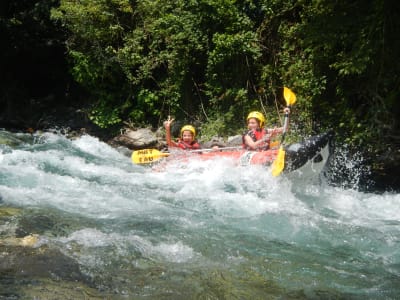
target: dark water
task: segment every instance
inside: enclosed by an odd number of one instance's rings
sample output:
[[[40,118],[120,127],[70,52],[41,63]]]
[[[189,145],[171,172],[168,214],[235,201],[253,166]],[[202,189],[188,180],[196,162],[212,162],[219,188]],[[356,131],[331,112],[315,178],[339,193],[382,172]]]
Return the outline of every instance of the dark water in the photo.
[[[272,177],[269,170],[258,167],[234,167],[229,161],[191,162],[183,166],[172,166],[164,172],[155,172],[148,168],[132,164],[127,156],[90,136],[85,136],[72,141],[59,134],[48,133],[34,136],[13,134],[3,131],[0,136],[0,299],[43,298],[176,299],[400,299],[400,194],[370,194],[328,185],[323,178],[308,180],[302,177]],[[23,237],[34,235],[31,243],[24,243]]]

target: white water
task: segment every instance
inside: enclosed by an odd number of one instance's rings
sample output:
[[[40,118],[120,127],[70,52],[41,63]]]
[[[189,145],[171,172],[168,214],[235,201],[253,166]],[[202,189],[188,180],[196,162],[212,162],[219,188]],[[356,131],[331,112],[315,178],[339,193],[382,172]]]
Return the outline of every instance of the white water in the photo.
[[[12,146],[1,145],[0,164],[0,206],[22,207],[28,216],[46,215],[55,224],[54,228],[40,233],[38,247],[48,246],[57,249],[78,263],[83,273],[89,276],[96,287],[110,297],[124,295],[131,298],[229,298],[258,299],[271,297],[298,298],[395,299],[400,293],[400,194],[369,194],[330,186],[320,179],[313,182],[272,177],[269,170],[258,166],[237,167],[225,160],[206,162],[193,161],[183,166],[171,166],[163,172],[154,172],[151,168],[133,165],[128,157],[93,137],[86,135],[72,142],[61,135],[48,133],[31,138],[23,135],[12,135],[23,142]]]

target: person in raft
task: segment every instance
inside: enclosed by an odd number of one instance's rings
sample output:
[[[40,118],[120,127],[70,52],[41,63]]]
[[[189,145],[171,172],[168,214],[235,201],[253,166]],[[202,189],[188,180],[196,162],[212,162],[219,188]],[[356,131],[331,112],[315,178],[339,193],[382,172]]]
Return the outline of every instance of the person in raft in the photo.
[[[263,128],[265,121],[265,117],[261,112],[253,111],[248,114],[247,120],[248,130],[242,135],[243,148],[247,150],[256,150],[260,151],[269,149],[271,140],[271,138],[278,134],[283,133],[284,127],[269,129]],[[285,107],[284,113],[290,114],[290,109]]]
[[[181,128],[180,133],[180,137],[177,142],[172,141],[171,136],[171,124],[174,120],[169,117],[167,118],[169,119],[164,122],[164,126],[166,130],[166,137],[167,145],[170,147],[176,147],[185,150],[192,150],[199,149],[201,148],[199,144],[195,139],[196,135],[196,131],[194,127],[191,125],[186,125]]]

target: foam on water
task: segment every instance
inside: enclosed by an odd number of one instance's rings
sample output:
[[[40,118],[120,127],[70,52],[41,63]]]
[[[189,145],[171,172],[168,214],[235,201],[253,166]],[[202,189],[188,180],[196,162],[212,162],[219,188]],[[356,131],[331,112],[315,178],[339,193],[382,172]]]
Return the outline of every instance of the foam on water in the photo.
[[[122,256],[135,251],[140,252],[141,256],[151,259],[161,259],[171,262],[180,263],[185,262],[198,256],[191,247],[184,245],[181,241],[175,242],[165,242],[153,243],[147,239],[134,234],[105,233],[96,229],[90,228],[86,228],[81,230],[73,232],[70,236],[56,239],[56,242],[64,244],[63,249],[67,250],[63,252],[67,253],[71,250],[76,250],[76,243],[81,247],[80,252],[82,253],[89,253],[99,248],[117,248],[117,252],[113,251],[112,255]],[[83,264],[86,264],[85,260],[88,255],[84,254],[84,256],[79,257]],[[110,258],[106,256],[105,261]],[[98,263],[98,258],[95,262]]]
[[[0,158],[0,194],[3,204],[56,212],[61,216],[74,216],[77,223],[66,235],[41,237],[41,242],[57,248],[77,260],[92,274],[96,272],[118,274],[118,264],[131,266],[144,268],[149,265],[185,264],[185,268],[200,268],[205,265],[211,268],[227,266],[232,274],[240,273],[242,263],[261,278],[267,276],[290,289],[301,285],[299,278],[306,282],[314,282],[320,289],[339,287],[355,293],[359,289],[379,288],[381,278],[385,278],[393,291],[391,276],[400,276],[400,194],[375,195],[328,185],[320,178],[315,181],[304,183],[300,179],[292,180],[287,176],[273,177],[270,169],[258,166],[238,167],[226,159],[200,161],[195,159],[166,166],[165,170],[158,172],[147,166],[132,165],[130,159],[96,138],[84,136],[72,141],[54,133],[35,137],[34,142],[3,148]],[[129,281],[129,276],[120,282]]]
[[[162,206],[168,210],[171,203],[180,205],[186,209],[211,210],[221,216],[236,217],[245,217],[254,216],[269,212],[274,213],[284,212],[295,215],[303,215],[312,213],[307,202],[301,198],[300,192],[304,195],[318,198],[318,205],[335,212],[341,219],[361,223],[373,220],[399,220],[399,195],[370,195],[340,188],[311,186],[301,191],[285,178],[273,178],[269,169],[257,166],[236,167],[228,160],[202,161],[193,160],[183,165],[171,165],[163,172],[153,172],[150,168],[132,165],[127,157],[95,138],[85,135],[73,142],[54,134],[46,134],[42,141],[47,147],[33,145],[32,148],[16,149],[9,153],[2,154],[0,193],[10,201],[23,205],[48,205],[72,212],[105,217],[110,216],[126,215],[129,210],[140,211],[158,209]],[[59,147],[60,141],[63,147]]]

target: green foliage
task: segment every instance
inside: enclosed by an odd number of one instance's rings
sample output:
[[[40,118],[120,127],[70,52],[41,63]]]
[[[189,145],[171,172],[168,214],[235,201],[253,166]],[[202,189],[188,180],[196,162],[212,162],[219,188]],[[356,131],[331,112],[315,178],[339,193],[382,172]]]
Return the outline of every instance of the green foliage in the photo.
[[[131,95],[129,83],[123,77],[120,66],[116,58],[114,47],[120,43],[125,24],[130,18],[132,11],[129,1],[119,0],[111,1],[60,1],[60,7],[52,10],[52,18],[60,22],[70,33],[67,42],[67,46],[71,63],[71,73],[77,82],[87,89],[93,108],[89,113],[90,119],[101,127],[106,127],[117,124],[128,114],[127,109],[131,106],[126,104],[126,98]]]
[[[73,64],[72,73],[78,81],[92,91],[94,102],[101,94],[112,96],[116,89],[109,88],[115,84],[131,95],[130,111],[119,110],[122,117],[134,118],[138,123],[148,118],[151,123],[168,114],[175,114],[177,118],[196,119],[203,118],[197,111],[200,106],[211,113],[230,104],[213,106],[222,93],[229,94],[225,99],[243,99],[241,90],[251,90],[254,70],[254,64],[261,55],[261,51],[249,17],[242,13],[242,7],[233,1],[156,1],[143,1],[132,6],[128,1],[81,1],[63,0],[59,9],[53,11],[53,17],[63,22],[71,33],[68,43]],[[122,99],[117,101],[114,96],[113,105],[120,106],[124,103]],[[118,74],[118,78],[124,77],[124,80],[116,82],[110,75]],[[238,90],[239,94],[233,95]],[[152,94],[150,98],[148,91]]]
[[[243,126],[245,126],[245,117],[242,117],[238,120],[234,105],[230,107],[232,108],[224,113],[219,112],[211,113],[211,115],[208,119],[201,127],[202,140],[208,140],[215,136],[226,136],[230,135],[241,134],[243,130]]]
[[[201,136],[203,141],[207,141],[216,136],[221,136],[221,133],[226,132],[227,128],[226,129],[227,122],[227,118],[226,120],[225,116],[220,115],[216,115],[208,119],[208,122],[204,123],[201,127]]]
[[[314,97],[312,110],[314,114],[318,114],[319,122],[325,127],[332,126],[337,128],[339,132],[339,138],[344,137],[345,142],[355,145],[361,145],[365,149],[370,149],[369,144],[374,140],[375,148],[380,147],[384,149],[389,141],[384,141],[388,135],[388,128],[395,129],[393,121],[395,106],[382,100],[397,89],[398,94],[399,75],[394,73],[399,69],[399,64],[393,61],[392,51],[399,48],[399,43],[394,40],[395,15],[395,5],[393,1],[375,1],[366,6],[363,1],[343,2],[320,1],[303,7],[302,12],[302,18],[307,21],[299,23],[298,35],[305,53],[309,53],[314,73],[313,77],[322,79],[323,88],[320,94],[323,98]],[[393,22],[384,22],[385,18]]]
[[[135,89],[135,94],[140,95],[142,89],[149,90],[156,96],[152,99],[156,101],[153,106],[159,105],[156,114],[160,115],[162,106],[173,113],[180,109],[193,114],[194,96],[191,91],[193,87],[194,71],[200,63],[199,58],[204,47],[203,35],[198,29],[198,18],[189,11],[186,11],[182,1],[173,2],[165,1],[164,3],[152,2],[143,2],[137,6],[137,13],[142,15],[142,19],[132,31],[126,33],[123,46],[116,50],[117,57],[125,74]],[[142,108],[143,101],[139,101],[134,105]]]
[[[161,107],[159,96],[151,91],[146,89],[144,89],[139,92],[137,102],[140,109],[134,108],[129,114],[129,120],[135,120],[134,124],[135,123],[140,125],[144,125],[147,123],[146,116],[151,116],[158,117],[160,114],[159,107]]]
[[[270,50],[268,54],[264,54],[264,65],[260,76],[270,89],[285,85],[293,89],[298,97],[292,121],[296,126],[296,130],[305,134],[331,127],[338,131],[338,140],[354,145],[359,145],[365,150],[381,148],[384,152],[387,144],[392,142],[386,137],[397,135],[394,119],[395,111],[399,112],[399,106],[388,100],[399,94],[399,72],[399,63],[393,61],[394,48],[399,50],[399,42],[394,36],[397,20],[395,16],[397,10],[394,1],[375,1],[367,6],[363,1],[343,2],[322,1],[303,2],[265,1],[263,7],[266,16],[258,29],[263,45]],[[266,92],[266,98],[273,96]],[[375,146],[370,146],[372,140]]]
[[[90,61],[90,60],[84,53],[72,50],[71,49],[70,54],[73,64],[71,72],[77,82],[83,85],[87,85],[96,86],[96,80],[98,76],[99,66]]]
[[[118,109],[114,108],[111,108],[104,105],[98,105],[98,106],[90,111],[89,116],[90,120],[97,125],[102,128],[107,128],[113,125],[117,124],[121,122],[121,118],[120,120],[119,115]]]
[[[84,1],[62,0],[59,9],[53,11],[53,17],[63,23],[69,31],[68,47],[74,77],[90,91],[95,109],[92,113],[101,124],[108,125],[128,118],[137,124],[150,123],[156,127],[167,114],[186,121],[200,120],[203,134],[207,136],[238,133],[243,126],[246,115],[251,110],[263,110],[272,125],[281,125],[276,111],[283,108],[282,88],[287,85],[298,95],[291,118],[292,127],[299,136],[334,127],[345,142],[361,145],[377,140],[382,146],[390,142],[385,136],[396,136],[397,125],[393,114],[400,109],[396,100],[399,95],[399,63],[393,60],[399,49],[395,1],[376,0],[368,4],[359,0],[350,2],[266,0],[262,1],[202,0],[150,0],[134,2],[126,0],[88,0]]]
[[[214,45],[208,56],[207,71],[206,75],[208,80],[209,93],[211,96],[222,94],[228,87],[241,87],[245,86],[246,82],[251,76],[251,66],[261,55],[261,50],[255,33],[247,31],[248,32],[239,32],[234,34],[220,33],[215,34],[212,41]]]

